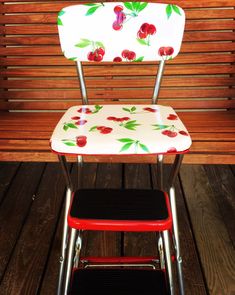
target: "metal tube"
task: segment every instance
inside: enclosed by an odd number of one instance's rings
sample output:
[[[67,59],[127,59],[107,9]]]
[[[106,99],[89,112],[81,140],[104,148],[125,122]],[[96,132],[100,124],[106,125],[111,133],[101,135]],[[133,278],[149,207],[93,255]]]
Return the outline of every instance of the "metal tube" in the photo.
[[[179,282],[180,292],[181,295],[184,295],[184,284],[183,277],[182,264],[182,260],[180,246],[179,233],[178,226],[177,211],[176,206],[175,191],[174,187],[171,187],[169,191],[170,201],[172,214],[173,224],[173,234],[175,251],[176,255],[177,269],[178,278]]]
[[[84,77],[83,69],[82,64],[81,62],[77,61],[76,66],[77,64],[77,71],[79,79],[80,86],[80,90],[82,99],[84,105],[87,105],[88,103],[88,98],[86,88]]]
[[[158,96],[161,84],[161,82],[164,70],[165,62],[165,60],[161,60],[159,65],[156,79],[155,83],[154,90],[152,98],[152,104],[157,104],[158,102]]]
[[[77,158],[78,174],[77,176],[78,180],[78,188],[79,190],[82,186],[82,175],[83,161],[83,157],[79,155]]]
[[[66,253],[67,244],[68,240],[68,229],[67,218],[68,212],[70,205],[72,196],[72,192],[68,187],[66,194],[66,198],[64,212],[64,220],[62,238],[61,253],[60,260],[60,264],[59,277],[57,291],[57,295],[60,295],[63,282],[64,268]]]
[[[169,232],[170,231],[167,230],[163,231],[163,238],[165,254],[166,266],[169,284],[169,290],[171,295],[174,295],[174,282],[173,278],[172,263],[171,256],[170,245]]]
[[[157,176],[158,188],[161,190],[163,190],[163,159],[164,159],[163,155],[158,155],[157,158]]]
[[[67,295],[69,290],[71,277],[71,273],[73,265],[73,258],[75,243],[76,238],[76,234],[77,230],[72,228],[70,234],[69,244],[68,251],[68,256],[66,262],[66,274],[65,279],[64,290],[63,295]]]
[[[76,249],[75,247],[76,252],[74,258],[74,267],[77,268],[78,268],[80,260],[80,256],[82,245],[82,232],[83,231],[79,230],[76,242]]]
[[[169,175],[168,187],[172,187],[178,174],[183,158],[184,154],[178,154],[175,156],[175,160],[172,166],[170,176]]]
[[[64,155],[58,155],[59,160],[61,164],[61,165],[64,175],[66,182],[67,188],[71,190],[72,191],[73,191],[73,187],[72,182],[70,175],[70,173],[68,169],[66,158]]]

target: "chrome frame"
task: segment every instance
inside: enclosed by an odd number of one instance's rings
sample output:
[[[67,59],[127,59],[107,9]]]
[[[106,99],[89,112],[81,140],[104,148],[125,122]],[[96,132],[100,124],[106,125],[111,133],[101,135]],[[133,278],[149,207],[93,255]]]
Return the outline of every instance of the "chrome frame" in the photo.
[[[88,105],[88,98],[86,88],[84,76],[82,63],[79,61],[76,62],[77,67],[77,71],[79,79],[80,86],[80,90],[82,99],[83,105]]]
[[[162,79],[165,65],[165,60],[162,59],[159,64],[158,70],[155,83],[152,99],[152,104],[157,104],[158,102],[158,97],[160,89]]]

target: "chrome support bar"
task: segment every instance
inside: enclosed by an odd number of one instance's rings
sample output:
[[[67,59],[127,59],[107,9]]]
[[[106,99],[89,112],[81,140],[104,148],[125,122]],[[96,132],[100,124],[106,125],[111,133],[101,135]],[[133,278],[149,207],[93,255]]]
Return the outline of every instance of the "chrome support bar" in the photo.
[[[185,154],[178,154],[175,156],[175,160],[172,166],[171,171],[168,182],[168,187],[172,187],[178,174],[180,168],[184,155]]]
[[[161,190],[163,190],[163,162],[164,156],[162,155],[158,155],[157,158],[157,178],[158,188]]]
[[[66,158],[64,155],[58,155],[59,161],[60,161],[63,172],[65,178],[67,189],[71,189],[69,190],[73,191],[73,186],[72,181],[70,175],[70,173],[68,169]]]
[[[169,286],[170,295],[174,295],[174,281],[173,277],[172,262],[171,258],[170,243],[169,232],[170,231],[167,230],[163,231],[163,238],[165,254],[166,266],[168,278]]]
[[[78,188],[79,190],[82,186],[82,175],[83,161],[83,157],[79,155],[78,157],[77,155],[77,161],[78,171],[77,175],[78,183]]]
[[[162,77],[163,77],[164,68],[165,64],[165,60],[161,60],[159,65],[156,79],[155,83],[154,90],[152,98],[152,104],[157,104],[158,102],[158,97],[160,89]]]
[[[84,105],[88,105],[88,98],[86,88],[84,76],[82,64],[82,63],[78,61],[76,62],[77,68],[77,72],[79,77],[80,89],[82,100]]]

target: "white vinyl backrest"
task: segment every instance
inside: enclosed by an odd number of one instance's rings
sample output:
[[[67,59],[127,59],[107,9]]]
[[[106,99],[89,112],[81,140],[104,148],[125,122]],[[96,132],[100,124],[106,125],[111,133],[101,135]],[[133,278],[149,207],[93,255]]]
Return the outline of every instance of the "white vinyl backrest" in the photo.
[[[126,61],[131,62],[150,61],[165,60],[172,59],[179,53],[183,36],[185,21],[185,16],[184,12],[180,7],[170,4],[162,4],[142,2],[105,2],[103,3],[97,3],[81,4],[67,7],[61,10],[58,16],[58,24],[60,41],[62,50],[66,58],[76,61],[112,61],[117,62]]]

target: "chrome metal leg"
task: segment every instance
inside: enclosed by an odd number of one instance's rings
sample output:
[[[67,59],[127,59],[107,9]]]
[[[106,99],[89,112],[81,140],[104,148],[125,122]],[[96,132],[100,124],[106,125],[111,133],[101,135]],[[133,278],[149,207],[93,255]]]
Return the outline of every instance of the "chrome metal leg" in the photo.
[[[81,188],[82,186],[82,174],[83,162],[83,158],[82,156],[78,156],[77,158],[78,170],[78,177],[77,175],[78,179],[78,188]]]
[[[66,272],[65,277],[64,290],[63,295],[67,295],[69,290],[70,284],[71,275],[73,264],[73,260],[75,245],[77,230],[72,228],[70,232],[70,235],[69,239],[67,255],[66,266]]]
[[[177,212],[176,208],[175,191],[174,187],[171,187],[169,191],[169,192],[171,207],[173,222],[173,236],[175,251],[176,255],[177,269],[179,283],[180,293],[182,295],[184,295],[184,284],[183,277],[182,264],[182,260],[180,248],[180,244],[178,226]]]
[[[157,176],[158,188],[161,190],[163,190],[163,159],[164,159],[163,155],[158,155],[157,158]]]
[[[74,265],[75,268],[78,268],[80,259],[80,254],[82,246],[82,232],[81,229],[78,233],[78,234],[75,247]]]
[[[63,282],[64,268],[66,253],[67,244],[68,240],[68,231],[67,216],[69,208],[71,201],[72,193],[70,189],[67,189],[66,196],[65,206],[64,211],[64,222],[63,226],[62,243],[61,250],[60,263],[59,278],[57,290],[57,295],[60,295]]]
[[[169,231],[165,230],[167,231],[163,231],[163,235],[164,249],[165,253],[166,267],[168,277],[169,287],[170,291],[169,289],[171,295],[174,295],[174,284],[172,268],[172,264],[171,255],[170,246]]]
[[[158,249],[159,255],[160,265],[161,269],[165,269],[165,263],[164,252],[163,239],[162,234],[163,233],[159,232],[158,245]]]

